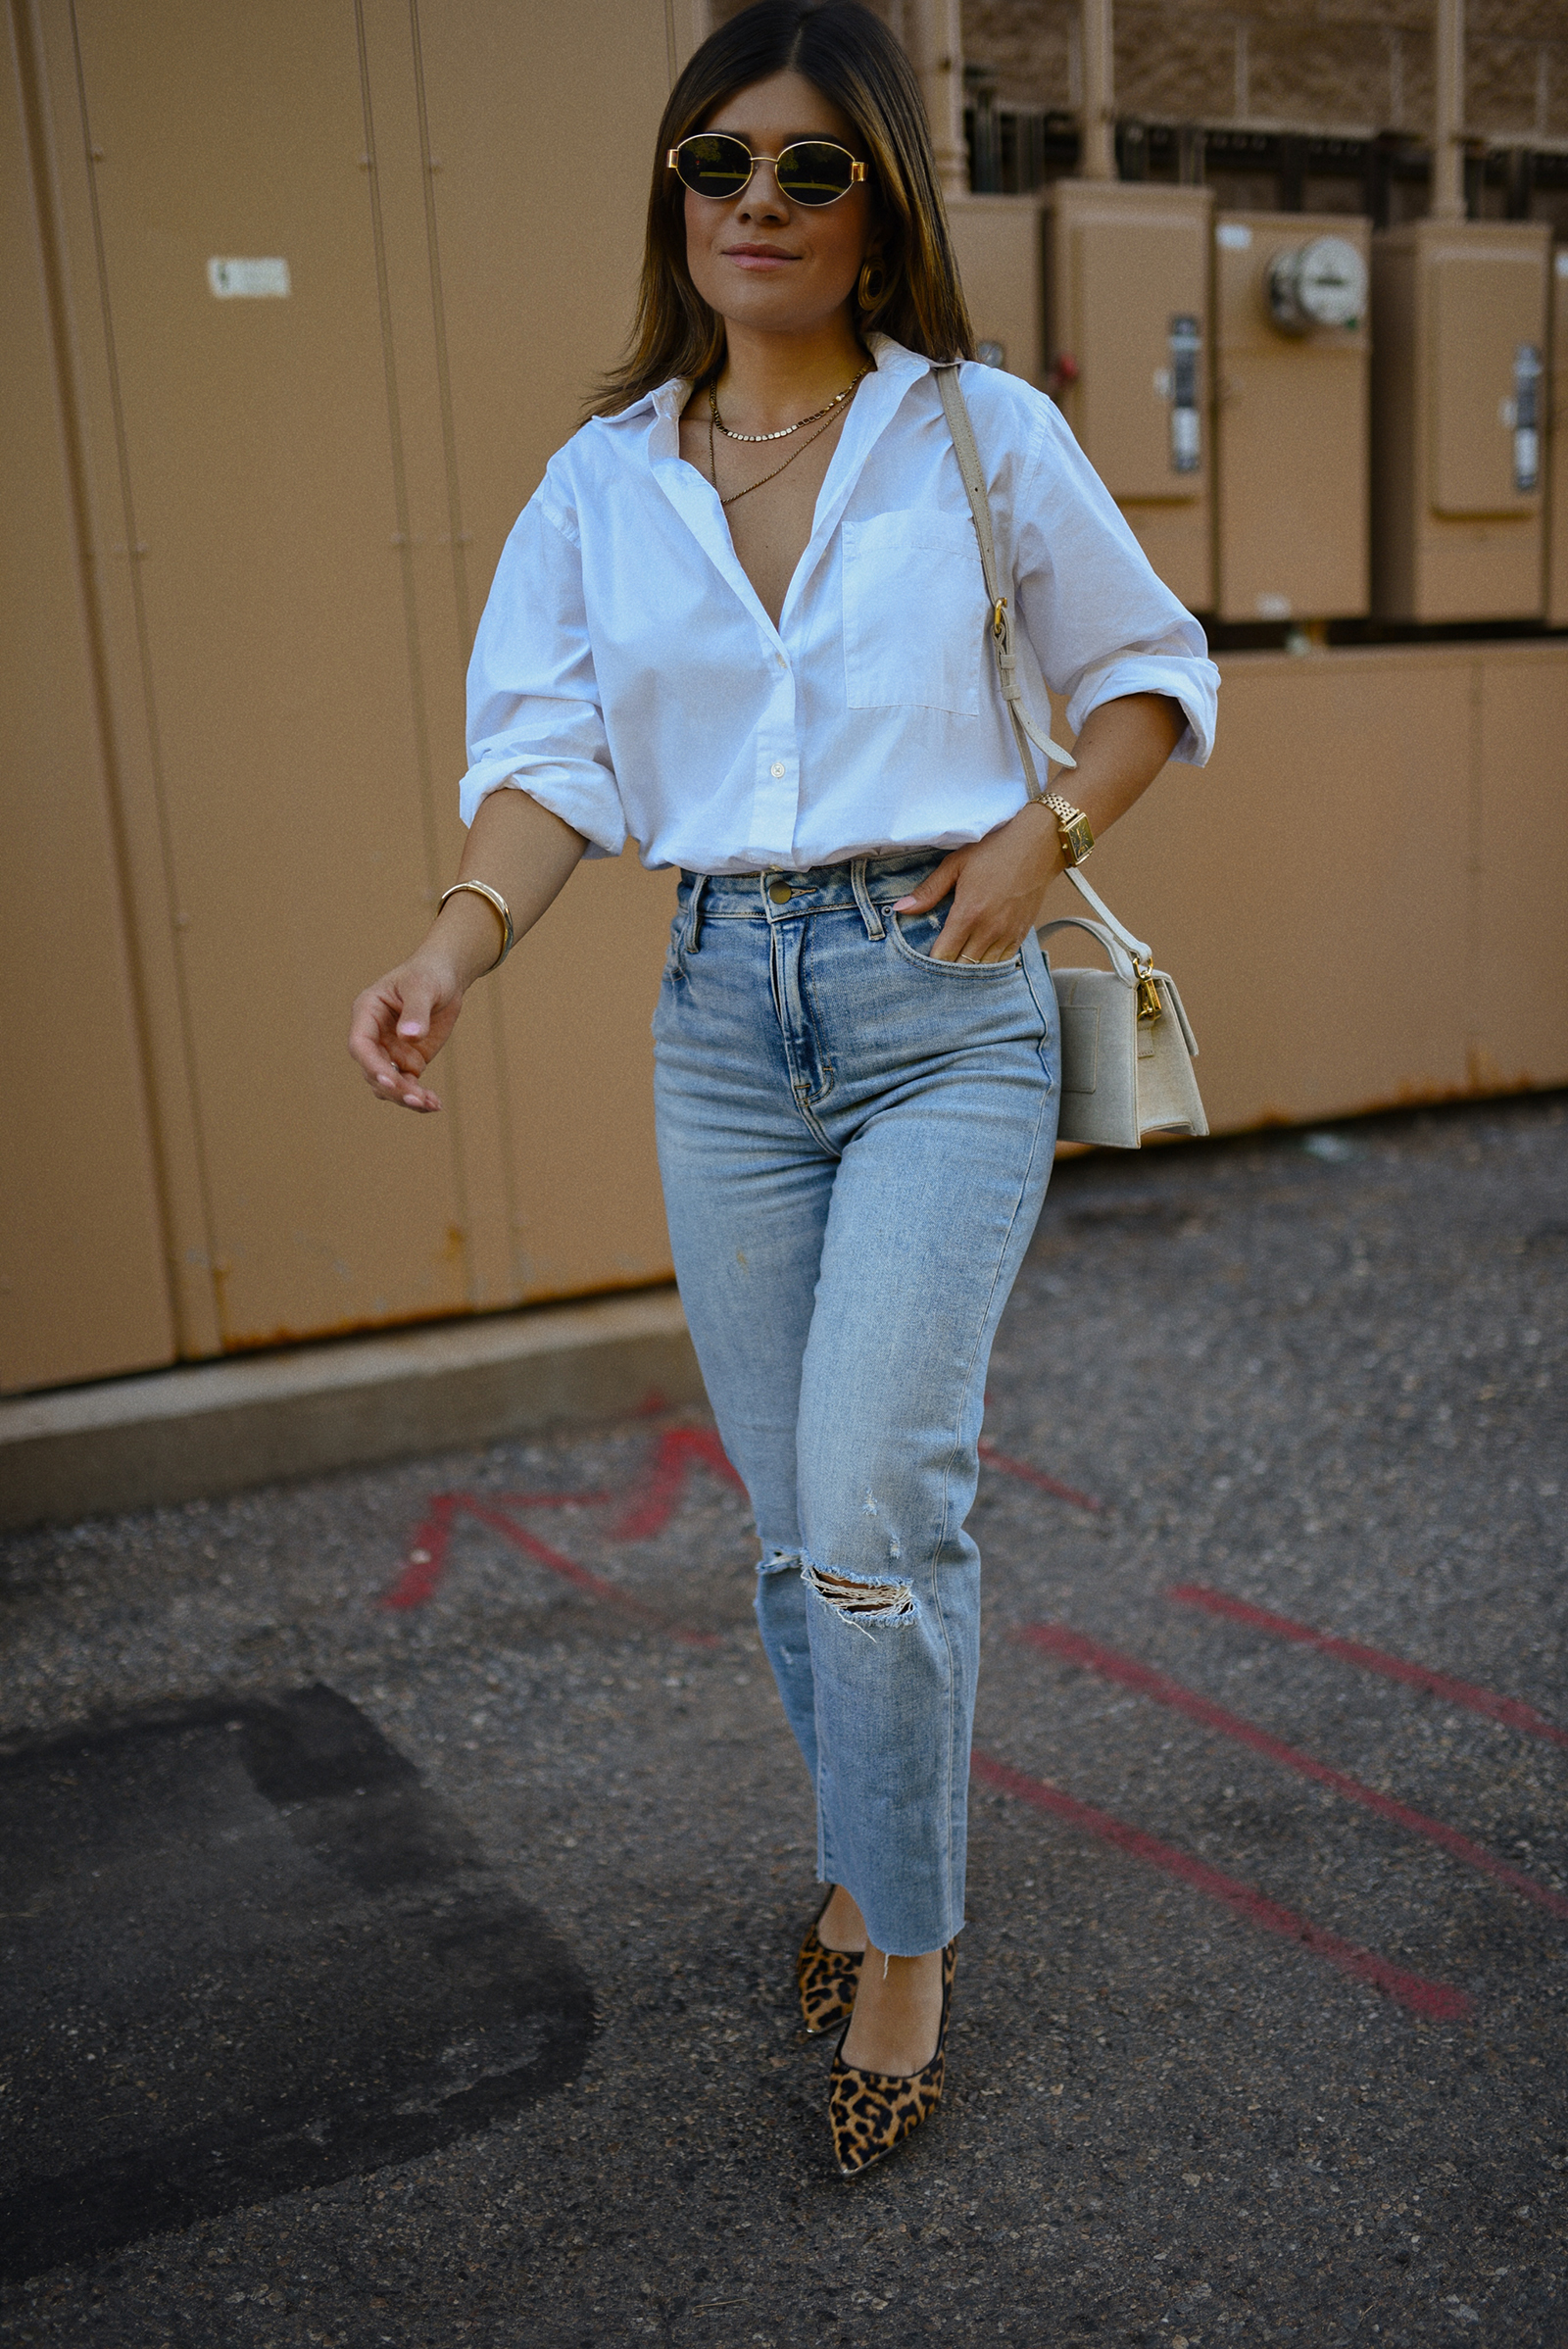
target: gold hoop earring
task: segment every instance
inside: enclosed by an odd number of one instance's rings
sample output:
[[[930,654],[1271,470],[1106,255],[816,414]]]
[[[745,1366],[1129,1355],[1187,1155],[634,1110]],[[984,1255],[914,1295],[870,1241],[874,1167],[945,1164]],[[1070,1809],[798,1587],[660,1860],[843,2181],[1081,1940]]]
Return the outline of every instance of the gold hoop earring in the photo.
[[[862,265],[858,283],[858,299],[859,308],[868,315],[878,309],[886,299],[888,290],[886,271],[880,262],[869,257]]]

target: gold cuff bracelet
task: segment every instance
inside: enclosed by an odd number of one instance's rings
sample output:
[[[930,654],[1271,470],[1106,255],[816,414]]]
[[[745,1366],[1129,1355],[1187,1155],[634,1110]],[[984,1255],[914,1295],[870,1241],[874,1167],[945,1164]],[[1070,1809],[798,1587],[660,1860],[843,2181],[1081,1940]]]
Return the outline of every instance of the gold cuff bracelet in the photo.
[[[439,901],[438,913],[452,897],[462,892],[470,892],[478,895],[490,905],[502,924],[504,936],[501,952],[489,970],[499,969],[515,942],[510,910],[503,896],[492,887],[476,880],[463,878],[446,890]]]

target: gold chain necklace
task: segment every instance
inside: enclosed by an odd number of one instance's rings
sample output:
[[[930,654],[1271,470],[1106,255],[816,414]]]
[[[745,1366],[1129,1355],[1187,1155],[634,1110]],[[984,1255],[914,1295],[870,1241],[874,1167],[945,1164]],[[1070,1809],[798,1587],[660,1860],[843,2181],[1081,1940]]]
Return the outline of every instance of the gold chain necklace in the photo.
[[[790,425],[768,433],[749,434],[733,430],[725,424],[718,408],[715,383],[709,386],[711,421],[725,437],[737,442],[760,444],[789,437],[819,418],[828,415],[852,398],[859,382],[871,369],[867,367],[861,369],[849,387],[834,396],[824,407]]]
[[[807,440],[800,442],[780,465],[757,481],[727,497],[720,494],[721,509],[725,509],[775,479],[801,455],[832,427],[842,403],[852,397],[858,384],[871,369],[867,368],[829,406],[833,413],[817,412],[828,416]],[[714,424],[721,424],[710,386],[710,472],[714,490],[718,491],[714,438]],[[736,439],[771,439],[785,435],[762,435],[759,436],[727,435]],[[801,420],[803,424],[816,420],[808,417]],[[802,428],[794,425],[791,431]]]

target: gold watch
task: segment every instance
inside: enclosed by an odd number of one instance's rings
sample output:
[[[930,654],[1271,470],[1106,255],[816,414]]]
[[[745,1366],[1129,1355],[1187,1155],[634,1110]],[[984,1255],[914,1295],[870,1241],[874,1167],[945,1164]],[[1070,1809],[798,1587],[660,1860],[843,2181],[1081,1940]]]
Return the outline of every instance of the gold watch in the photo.
[[[1065,856],[1070,863],[1081,866],[1093,849],[1095,836],[1085,814],[1059,794],[1054,793],[1046,797],[1043,804],[1055,816]]]

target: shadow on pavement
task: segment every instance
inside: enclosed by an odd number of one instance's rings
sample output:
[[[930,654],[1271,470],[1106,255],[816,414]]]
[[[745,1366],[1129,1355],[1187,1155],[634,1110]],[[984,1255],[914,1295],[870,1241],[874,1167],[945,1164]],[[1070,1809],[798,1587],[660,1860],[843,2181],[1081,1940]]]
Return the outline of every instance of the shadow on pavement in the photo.
[[[0,2174],[0,2274],[20,2277],[255,2201],[430,2152],[489,2126],[575,2077],[595,2029],[588,1982],[546,1925],[488,1877],[466,1831],[421,1785],[414,1768],[349,1700],[319,1684],[274,1699],[204,1700],[16,1749],[0,1761],[0,1837],[8,1852],[6,2039],[17,2055]]]

